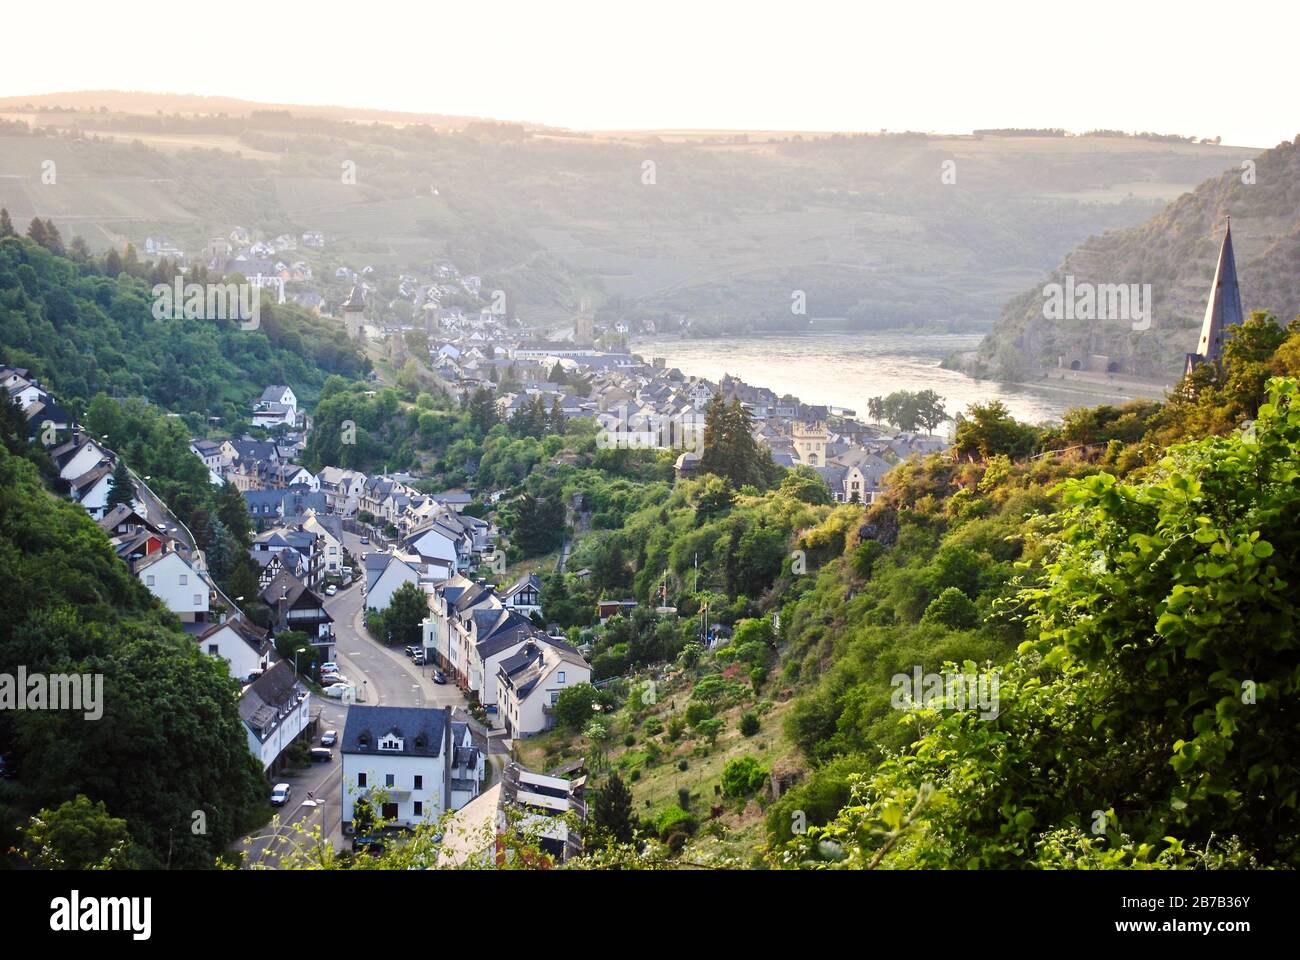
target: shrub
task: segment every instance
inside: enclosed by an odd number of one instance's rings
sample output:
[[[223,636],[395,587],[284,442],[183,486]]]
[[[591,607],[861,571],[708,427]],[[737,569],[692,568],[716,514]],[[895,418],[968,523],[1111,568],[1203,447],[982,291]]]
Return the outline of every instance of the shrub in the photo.
[[[679,806],[683,809],[689,809],[690,803],[690,788],[682,787],[677,790],[678,796],[678,800]]]
[[[688,761],[685,759],[681,759],[678,763],[678,767],[679,771],[685,772],[688,768]]]
[[[928,605],[922,617],[921,623],[942,625],[954,629],[970,629],[978,625],[979,618],[976,606],[963,591],[955,587],[948,587]]]
[[[694,832],[697,824],[695,819],[690,813],[675,804],[662,811],[655,822],[656,832],[660,837],[665,839],[674,832],[688,835]]]
[[[698,727],[700,723],[707,720],[712,714],[712,710],[706,703],[698,701],[693,701],[688,704],[685,714],[686,723],[693,727]]]
[[[753,756],[743,756],[729,761],[724,768],[722,775],[722,791],[725,796],[735,798],[749,796],[759,789],[767,779],[768,773]]]
[[[663,732],[664,726],[661,720],[656,717],[651,717],[646,720],[644,724],[645,733],[650,736],[654,736]]]
[[[626,747],[632,747],[635,743],[635,737],[632,733],[628,733],[625,737],[623,742]]]
[[[667,733],[668,738],[673,741],[679,740],[685,731],[686,727],[686,723],[684,719],[680,717],[674,717],[669,723]]]
[[[593,714],[593,707],[597,697],[597,691],[591,684],[581,683],[561,691],[554,708],[554,714],[557,724],[571,730],[581,730]]]
[[[742,734],[747,737],[752,736],[760,730],[760,722],[756,713],[752,711],[747,711],[741,715],[739,722],[739,729]]]

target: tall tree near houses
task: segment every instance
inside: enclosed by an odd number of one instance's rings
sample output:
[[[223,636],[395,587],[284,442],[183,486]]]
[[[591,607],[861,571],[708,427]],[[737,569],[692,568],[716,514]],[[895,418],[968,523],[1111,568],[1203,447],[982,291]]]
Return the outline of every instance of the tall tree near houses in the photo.
[[[243,549],[248,549],[252,543],[251,521],[248,512],[248,507],[241,493],[230,483],[224,483],[217,488],[213,498],[216,515],[229,533]]]
[[[135,487],[128,468],[125,462],[119,459],[112,474],[110,482],[111,487],[107,500],[107,510],[111,510],[118,505],[130,505],[135,499]]]
[[[17,235],[8,211],[4,208],[0,208],[0,239],[11,236]]]
[[[631,843],[634,838],[634,825],[632,809],[632,794],[615,771],[597,793],[592,808],[592,818],[598,840],[612,841],[619,843]]]

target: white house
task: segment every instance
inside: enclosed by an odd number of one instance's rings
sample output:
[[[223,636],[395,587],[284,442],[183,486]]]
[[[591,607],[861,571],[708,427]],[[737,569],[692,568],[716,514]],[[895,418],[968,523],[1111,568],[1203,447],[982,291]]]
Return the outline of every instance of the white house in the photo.
[[[366,589],[365,604],[368,610],[386,610],[395,592],[405,583],[413,583],[418,587],[421,583],[421,574],[417,567],[394,554],[369,553],[365,555],[363,560],[366,578]]]
[[[591,667],[577,651],[565,644],[553,640],[549,643],[528,641],[517,652],[500,663],[497,679],[498,717],[510,738],[523,738],[552,728],[553,722],[552,710],[562,692],[573,685],[590,682]]]
[[[243,691],[239,703],[239,713],[245,725],[249,749],[268,772],[282,767],[281,754],[311,724],[309,691],[296,679],[291,663],[280,661]]]
[[[93,519],[98,520],[104,516],[108,508],[108,500],[113,488],[112,479],[114,464],[110,461],[105,461],[70,481],[69,492],[72,499],[82,505]],[[137,496],[132,498],[131,505],[136,512],[144,513],[144,509]]]
[[[375,814],[393,825],[409,827],[438,819],[446,810],[454,809],[452,793],[453,773],[464,773],[458,798],[471,799],[478,791],[474,773],[479,770],[479,759],[467,750],[460,755],[463,762],[457,770],[457,752],[463,749],[464,737],[455,735],[449,706],[441,709],[351,705],[348,712],[340,749],[342,757],[342,821],[346,829],[352,829],[357,802],[374,796]]]
[[[309,508],[305,513],[301,527],[304,531],[317,534],[321,537],[323,557],[323,568],[325,575],[340,576],[343,563],[344,547],[342,540],[342,530],[337,517],[318,517],[315,511]]]
[[[78,433],[64,443],[52,449],[49,454],[58,468],[60,478],[71,481],[86,474],[97,466],[106,461],[111,461],[112,455],[110,451],[83,433]]]
[[[298,401],[291,388],[286,385],[272,385],[266,387],[259,399],[253,404],[252,421],[255,426],[271,426],[283,423],[292,426],[298,421]],[[281,294],[280,302],[284,302]]]
[[[231,677],[242,680],[257,671],[264,671],[268,667],[270,654],[273,647],[267,632],[244,620],[231,619],[221,623],[215,623],[194,637],[201,652],[225,660]]]
[[[211,592],[208,584],[195,568],[175,550],[164,550],[144,558],[136,565],[136,575],[153,594],[173,613],[186,622],[202,620],[209,610]]]
[[[435,521],[415,530],[403,542],[403,546],[408,550],[418,554],[425,563],[437,563],[441,566],[450,566],[454,572],[462,569],[459,532]]]
[[[534,614],[542,615],[541,600],[541,581],[539,575],[530,572],[521,578],[511,586],[501,593],[502,602],[507,608],[515,610],[528,618]]]

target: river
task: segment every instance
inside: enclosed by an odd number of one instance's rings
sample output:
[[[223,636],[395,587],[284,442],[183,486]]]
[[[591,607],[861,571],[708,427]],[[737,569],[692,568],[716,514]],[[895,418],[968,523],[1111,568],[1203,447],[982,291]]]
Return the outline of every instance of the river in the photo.
[[[944,356],[977,348],[981,335],[884,333],[862,332],[794,335],[772,335],[700,339],[639,337],[631,345],[632,351],[646,358],[663,356],[668,366],[680,369],[684,374],[716,380],[728,373],[751,385],[770,388],[779,395],[792,394],[804,402],[854,409],[859,420],[867,421],[867,399],[896,391],[932,389],[943,398],[950,415],[964,410],[972,403],[1000,399],[1017,419],[1031,424],[1058,419],[1068,408],[1129,399],[1118,387],[1014,386],[979,380],[939,366]]]

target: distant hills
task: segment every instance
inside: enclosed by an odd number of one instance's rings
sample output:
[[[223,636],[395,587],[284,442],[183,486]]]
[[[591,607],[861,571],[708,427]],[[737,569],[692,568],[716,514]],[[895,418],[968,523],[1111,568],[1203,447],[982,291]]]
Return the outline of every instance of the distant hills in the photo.
[[[1300,313],[1300,139],[1254,156],[1253,167],[1240,165],[1206,181],[1140,225],[1091,237],[1068,255],[1050,274],[1010,301],[978,352],[983,371],[1022,380],[1076,362],[1086,369],[1090,358],[1102,358],[1117,371],[1171,380],[1181,375],[1184,355],[1195,348],[1226,219],[1230,216],[1245,311],[1269,310],[1284,324]],[[1150,284],[1153,306],[1151,329],[1136,330],[1124,319],[1053,320],[1044,318],[1045,284],[1064,284],[1070,276],[1076,284]]]
[[[720,131],[594,134],[439,115],[257,104],[237,100],[108,92],[86,92],[0,100],[0,201],[20,224],[39,214],[101,249],[163,232],[195,252],[213,235],[241,225],[269,237],[311,229],[327,233],[329,265],[425,268],[443,258],[482,276],[485,289],[501,289],[526,321],[564,321],[583,298],[596,306],[598,322],[654,320],[662,330],[690,318],[695,332],[807,329],[808,317],[843,317],[851,328],[985,329],[1004,304],[1090,235],[1142,222],[1170,200],[1258,151],[1239,147],[1110,136],[942,136],[910,133],[857,135],[739,134]],[[45,160],[56,160],[58,184],[41,182]],[[339,180],[344,161],[356,163],[356,185]],[[804,293],[807,314],[791,312],[796,290]]]

